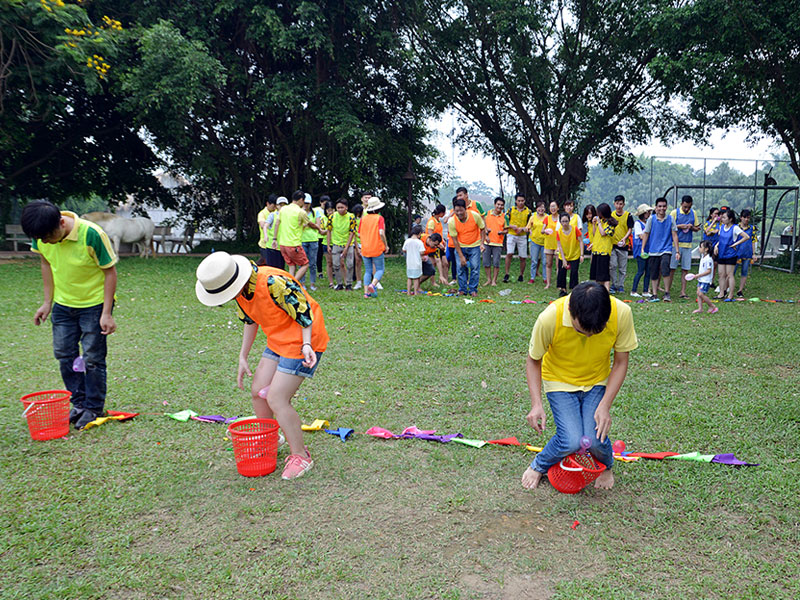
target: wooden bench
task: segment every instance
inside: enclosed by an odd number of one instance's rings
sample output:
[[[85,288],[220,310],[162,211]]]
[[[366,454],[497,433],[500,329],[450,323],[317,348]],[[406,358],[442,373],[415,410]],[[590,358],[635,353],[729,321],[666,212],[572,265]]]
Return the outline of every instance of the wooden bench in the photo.
[[[193,250],[193,241],[195,232],[193,226],[189,225],[185,228],[182,236],[168,238],[167,241],[172,243],[171,250],[172,253],[178,253],[183,248],[187,254]]]
[[[31,245],[31,240],[24,232],[21,225],[15,224],[7,224],[5,227],[5,241],[13,243],[13,252],[19,252],[18,245],[19,243]]]

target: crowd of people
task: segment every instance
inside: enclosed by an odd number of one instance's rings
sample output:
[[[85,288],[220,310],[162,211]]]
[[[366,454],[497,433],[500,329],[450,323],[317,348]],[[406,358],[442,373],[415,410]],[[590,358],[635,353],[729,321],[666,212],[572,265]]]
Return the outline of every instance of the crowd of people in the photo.
[[[568,198],[564,203],[537,201],[532,211],[525,196],[517,193],[511,208],[498,196],[489,210],[470,198],[466,187],[459,187],[450,208],[438,203],[427,220],[417,214],[402,251],[406,258],[408,295],[422,294],[420,285],[430,279],[432,287],[453,286],[457,294],[477,296],[483,266],[486,275],[482,285],[496,287],[503,267],[502,283],[510,282],[513,258],[519,258],[518,282],[543,280],[543,289],[556,288],[563,297],[581,281],[581,265],[589,261],[588,279],[601,284],[613,294],[624,294],[629,258],[635,261],[636,269],[629,295],[649,300],[670,302],[674,274],[680,269],[680,298],[688,298],[687,283],[692,277],[692,255],[697,232],[710,244],[711,273],[698,276],[704,280],[719,280],[716,299],[730,300],[743,295],[753,254],[755,234],[749,209],[742,210],[739,219],[729,207],[713,207],[704,221],[694,209],[692,196],[683,196],[679,207],[669,212],[666,198],[657,198],[654,207],[643,203],[630,213],[623,195],[616,196],[612,203],[587,204],[579,217],[574,201]],[[262,259],[266,265],[287,270],[305,284],[308,273],[310,290],[315,291],[324,263],[329,287],[338,290],[364,290],[365,298],[375,297],[385,270],[384,256],[388,249],[385,222],[378,212],[385,204],[367,192],[351,207],[347,199],[321,196],[320,205],[312,208],[312,196],[297,190],[291,199],[271,195],[258,217]],[[737,287],[734,275],[740,264],[742,270]]]

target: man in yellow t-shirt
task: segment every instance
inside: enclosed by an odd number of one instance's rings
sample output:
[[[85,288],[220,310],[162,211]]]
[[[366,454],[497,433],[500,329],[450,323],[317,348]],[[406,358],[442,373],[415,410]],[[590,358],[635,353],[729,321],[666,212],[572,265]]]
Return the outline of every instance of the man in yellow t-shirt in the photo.
[[[276,194],[270,194],[265,203],[265,207],[257,214],[257,221],[259,229],[259,240],[258,244],[261,256],[267,266],[271,266],[283,269],[285,265],[283,258],[278,250],[271,247],[274,240],[274,230],[275,220],[279,206],[277,202],[279,199]],[[280,197],[284,205],[289,201],[284,197]]]
[[[557,426],[555,434],[522,475],[522,485],[527,489],[535,489],[548,469],[567,456],[579,450],[582,436],[590,438],[589,453],[607,468],[595,482],[595,488],[610,489],[614,485],[612,448],[608,435],[611,423],[610,408],[627,374],[629,352],[638,347],[630,306],[610,296],[603,285],[588,281],[575,286],[571,294],[555,301],[539,315],[533,329],[528,352],[526,371],[531,401],[531,409],[526,418],[529,425],[539,432],[544,432],[546,419],[541,394],[544,388]],[[613,366],[609,361],[614,350]]]
[[[106,395],[107,371],[106,367],[107,337],[117,329],[112,315],[117,279],[116,264],[118,259],[106,234],[98,225],[80,218],[74,213],[60,210],[52,203],[42,200],[32,202],[24,207],[21,218],[22,229],[32,240],[32,250],[40,255],[44,294],[44,301],[34,314],[34,323],[38,326],[50,316],[52,326],[54,355],[59,362],[62,379],[67,390],[71,392],[69,420],[79,430],[103,415]],[[79,342],[84,352],[81,356]]]
[[[528,254],[527,225],[532,212],[526,205],[526,199],[523,194],[519,193],[515,197],[515,205],[506,214],[508,233],[506,241],[507,249],[507,253],[505,259],[505,272],[503,282],[506,283],[509,281],[509,275],[510,267],[513,256],[516,250],[520,260],[520,273],[517,280],[519,283],[524,281],[525,266]]]

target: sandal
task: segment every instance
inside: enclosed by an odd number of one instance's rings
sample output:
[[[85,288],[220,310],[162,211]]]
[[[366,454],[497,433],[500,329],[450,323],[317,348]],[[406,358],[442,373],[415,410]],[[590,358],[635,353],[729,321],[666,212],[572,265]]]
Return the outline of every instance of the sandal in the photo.
[[[685,294],[682,294],[678,297],[681,299],[688,299],[689,297],[689,296]]]

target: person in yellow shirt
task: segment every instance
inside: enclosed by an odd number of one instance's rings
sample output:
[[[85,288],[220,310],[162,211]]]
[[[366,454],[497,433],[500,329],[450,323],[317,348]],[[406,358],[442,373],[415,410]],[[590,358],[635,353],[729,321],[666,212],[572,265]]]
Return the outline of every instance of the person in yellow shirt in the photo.
[[[581,436],[587,436],[592,442],[588,452],[607,468],[594,483],[596,488],[609,489],[614,485],[612,445],[608,436],[611,424],[610,409],[626,377],[630,352],[639,346],[630,307],[609,294],[605,287],[594,282],[584,282],[575,287],[571,294],[554,301],[539,315],[533,328],[528,351],[526,372],[532,407],[526,417],[528,424],[538,432],[545,432],[546,420],[542,399],[543,389],[549,402],[556,428],[555,434],[523,473],[522,484],[525,489],[535,489],[550,467],[580,449]]]
[[[545,240],[544,246],[545,250],[545,284],[544,289],[549,289],[552,278],[552,269],[557,246],[556,237],[556,233],[559,223],[558,215],[559,211],[558,203],[554,200],[549,203],[549,213],[545,219],[545,224],[544,228]]]
[[[632,215],[625,208],[625,199],[623,195],[617,195],[614,199],[614,205],[615,209],[613,215],[617,222],[612,237],[612,249],[610,255],[610,272],[611,278],[610,289],[611,293],[624,293],[624,287],[627,271],[629,241],[634,223]]]
[[[530,217],[526,225],[526,229],[529,233],[530,247],[530,259],[531,259],[529,284],[534,284],[537,270],[541,272],[543,280],[544,278],[544,248],[545,236],[543,232],[544,228],[545,208],[543,201],[537,201],[536,206],[536,211]]]
[[[579,267],[584,260],[582,244],[582,233],[580,229],[572,224],[570,215],[564,211],[560,216],[560,227],[557,233],[558,264],[557,279],[557,286],[559,290],[559,297],[567,295],[567,271],[570,273],[569,289],[573,289],[577,286],[579,279]]]
[[[517,280],[519,282],[524,281],[525,268],[528,251],[528,244],[526,227],[531,215],[531,211],[526,205],[526,199],[523,194],[519,193],[515,197],[515,205],[507,212],[506,217],[508,233],[507,238],[507,252],[505,260],[505,273],[503,281],[506,284],[509,280],[509,272],[511,263],[515,250],[520,260],[520,273]]]
[[[69,420],[79,430],[103,415],[107,388],[107,337],[116,331],[116,324],[112,312],[117,281],[116,263],[118,259],[106,234],[98,225],[80,218],[74,212],[62,211],[48,201],[40,200],[25,205],[21,217],[22,230],[32,239],[31,250],[40,255],[44,295],[44,301],[34,314],[34,325],[41,325],[50,317],[52,327],[54,356],[59,361],[61,375],[66,389],[71,392]],[[76,360],[81,357],[82,346],[83,369],[75,368]]]
[[[272,248],[274,220],[274,214],[277,210],[277,206],[276,202],[278,198],[276,194],[270,194],[265,203],[265,207],[257,214],[257,222],[259,229],[259,240],[258,244],[261,257],[268,266],[274,266],[278,268],[283,268],[284,261],[279,251]]]

